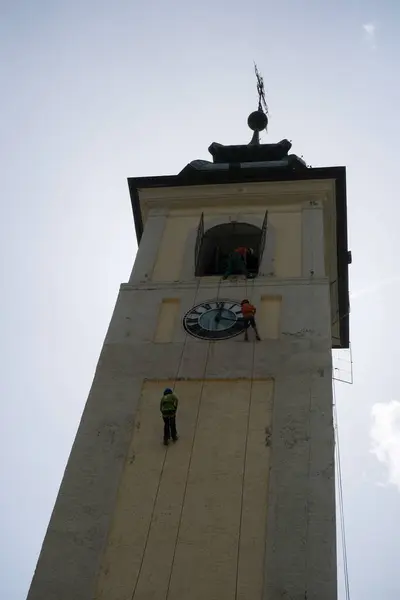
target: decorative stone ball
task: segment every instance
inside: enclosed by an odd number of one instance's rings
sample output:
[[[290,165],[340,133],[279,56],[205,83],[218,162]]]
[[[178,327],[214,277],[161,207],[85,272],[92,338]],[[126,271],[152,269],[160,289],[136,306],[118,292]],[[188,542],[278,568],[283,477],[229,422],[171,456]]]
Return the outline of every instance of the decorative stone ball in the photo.
[[[268,117],[263,111],[258,110],[251,113],[248,118],[248,125],[251,130],[256,131],[260,131],[264,130],[267,126],[268,122]]]

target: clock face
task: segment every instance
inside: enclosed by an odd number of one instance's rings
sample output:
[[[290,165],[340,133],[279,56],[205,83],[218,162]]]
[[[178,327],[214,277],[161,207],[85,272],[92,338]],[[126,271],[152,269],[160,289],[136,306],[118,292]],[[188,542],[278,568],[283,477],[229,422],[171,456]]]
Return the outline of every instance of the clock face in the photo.
[[[244,331],[244,324],[242,316],[241,307],[237,302],[228,300],[212,300],[198,304],[185,314],[183,321],[183,326],[188,333],[198,338],[206,340],[222,340],[231,338],[236,336]]]

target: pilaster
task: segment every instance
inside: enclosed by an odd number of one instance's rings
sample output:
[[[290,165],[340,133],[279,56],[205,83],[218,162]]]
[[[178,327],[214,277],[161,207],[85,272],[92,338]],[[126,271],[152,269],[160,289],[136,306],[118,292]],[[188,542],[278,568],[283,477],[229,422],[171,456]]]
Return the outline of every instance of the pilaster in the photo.
[[[316,201],[310,201],[310,206],[302,210],[302,273],[303,277],[321,277],[325,276],[325,258],[324,235],[324,230],[323,209],[321,204]]]
[[[259,268],[259,277],[264,277],[272,276],[275,274],[274,261],[275,254],[276,248],[276,232],[274,227],[270,224],[268,224],[264,250]]]
[[[146,222],[142,238],[138,250],[129,283],[134,284],[150,280],[151,276],[157,257],[160,241],[162,237],[166,223],[167,217],[167,210],[160,209],[151,213]]]

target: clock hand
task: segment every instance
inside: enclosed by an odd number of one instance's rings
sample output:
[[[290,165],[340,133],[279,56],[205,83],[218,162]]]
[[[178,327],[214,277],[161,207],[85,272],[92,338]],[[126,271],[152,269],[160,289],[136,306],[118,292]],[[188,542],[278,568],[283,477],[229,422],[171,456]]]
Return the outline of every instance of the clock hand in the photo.
[[[220,319],[217,320],[223,319],[226,320],[235,321],[238,319],[235,319],[228,317],[221,316]]]
[[[222,314],[222,309],[221,307],[218,311],[218,312],[215,316],[215,321],[218,323],[219,322],[221,318],[224,318],[220,315]]]

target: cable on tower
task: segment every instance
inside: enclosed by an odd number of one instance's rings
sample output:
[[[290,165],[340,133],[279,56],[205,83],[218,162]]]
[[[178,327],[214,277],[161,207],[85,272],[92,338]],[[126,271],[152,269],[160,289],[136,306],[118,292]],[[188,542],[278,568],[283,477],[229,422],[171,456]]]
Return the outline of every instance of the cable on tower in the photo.
[[[335,380],[332,381],[333,391],[333,415],[334,419],[335,445],[335,452],[336,458],[335,462],[337,477],[338,500],[341,537],[342,554],[343,558],[344,574],[345,596],[346,600],[350,600],[350,590],[347,553],[346,537],[344,511],[343,492],[342,476],[340,452],[339,434],[337,410],[336,389]]]

